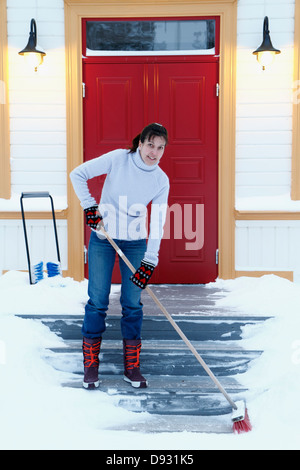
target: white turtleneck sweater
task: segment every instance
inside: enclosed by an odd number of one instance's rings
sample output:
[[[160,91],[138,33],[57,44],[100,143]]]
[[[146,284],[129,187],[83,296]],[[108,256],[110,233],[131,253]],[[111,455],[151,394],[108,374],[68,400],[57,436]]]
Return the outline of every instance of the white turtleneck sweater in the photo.
[[[73,170],[70,175],[73,186],[83,209],[99,204],[90,193],[87,183],[89,179],[103,174],[107,175],[104,184],[99,205],[99,211],[103,217],[104,227],[112,238],[124,240],[134,240],[147,238],[146,220],[148,203],[152,202],[150,226],[147,248],[144,259],[157,266],[158,256],[166,215],[169,190],[169,178],[158,165],[149,166],[144,163],[139,152],[131,153],[125,149],[119,149],[107,153],[97,158],[87,161]]]

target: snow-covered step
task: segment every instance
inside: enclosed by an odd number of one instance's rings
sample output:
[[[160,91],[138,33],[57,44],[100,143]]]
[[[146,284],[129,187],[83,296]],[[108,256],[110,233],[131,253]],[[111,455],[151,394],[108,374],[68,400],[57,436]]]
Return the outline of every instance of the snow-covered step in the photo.
[[[232,434],[232,429],[231,412],[230,414],[218,416],[169,415],[147,414],[149,415],[142,414],[137,423],[133,424],[128,423],[111,426],[107,426],[106,429],[109,430],[127,431],[149,433],[165,432],[169,433],[176,432],[212,433],[215,434]]]
[[[158,375],[182,375],[191,376],[196,375],[200,376],[206,374],[203,368],[189,350],[175,347],[167,348],[161,348],[160,342],[156,342],[156,348],[147,348],[147,344],[143,343],[140,361],[141,359],[143,374]],[[221,348],[217,349],[205,348],[204,343],[200,349],[194,343],[194,345],[204,360],[216,376],[222,376],[239,374],[245,372],[247,369],[249,362],[258,357],[260,351],[249,351],[241,349],[237,349]],[[57,369],[78,374],[82,373],[82,351],[81,346],[76,348],[51,348],[46,356],[48,362]],[[105,374],[121,374],[123,371],[123,354],[121,348],[106,348],[104,343],[100,355],[100,371]]]
[[[124,381],[122,375],[114,376],[100,374],[100,387],[90,393],[94,393],[98,391],[107,393],[114,398],[115,404],[134,412],[147,412],[151,414],[172,416],[176,415],[195,416],[219,416],[228,414],[232,411],[231,407],[223,396],[214,385],[208,377],[204,377],[168,376],[148,376],[148,389],[134,389]],[[226,377],[220,382],[237,401],[245,390],[232,378]],[[81,380],[75,378],[63,385],[67,387],[78,388],[82,388],[82,377]]]
[[[149,384],[147,389],[135,389],[123,380],[123,362],[122,339],[120,328],[120,314],[115,314],[120,307],[115,297],[106,321],[107,329],[103,337],[100,356],[100,388],[90,393],[105,392],[111,396],[117,406],[141,414],[141,419],[137,429],[147,432],[191,430],[197,432],[231,432],[232,423],[230,419],[231,407],[163,314],[151,313],[153,306],[149,304],[143,319],[141,365],[141,369]],[[184,303],[189,313],[178,313],[175,298],[169,298],[168,311],[173,309],[172,316],[179,326],[234,400],[242,399],[246,389],[237,381],[240,374],[246,371],[252,360],[258,357],[261,351],[246,350],[241,347],[242,330],[245,325],[263,323],[266,317],[239,315],[235,312],[213,312],[213,305],[209,299],[201,304],[201,313],[196,312],[192,306],[196,300]],[[50,347],[45,353],[45,360],[55,368],[64,372],[63,387],[82,388],[83,372],[81,327],[84,319],[81,315],[24,316],[38,319],[64,341],[60,347]]]
[[[245,317],[235,316],[212,316],[208,317],[196,314],[188,315],[174,315],[173,317],[190,341],[218,341],[237,340],[241,339],[242,328],[246,325],[265,321],[268,317],[261,317],[249,316]],[[54,332],[60,337],[66,340],[75,340],[81,338],[81,329],[83,320],[83,316],[73,315],[53,315],[41,316],[35,315],[34,318],[39,319]],[[142,340],[181,340],[178,334],[164,316],[145,316],[143,321]],[[107,317],[106,324],[107,328],[105,334],[105,339],[121,339],[120,324],[120,315],[114,315],[112,314]],[[24,318],[33,318],[29,315],[20,315]]]
[[[204,350],[211,351],[244,351],[245,349],[241,346],[239,341],[211,341],[193,341],[192,343],[195,348],[200,352]],[[178,340],[159,340],[159,348],[167,350],[183,350],[188,351],[188,347],[179,337]],[[106,336],[102,339],[101,350],[122,350],[122,340],[118,339],[114,340],[109,340]],[[71,340],[65,340],[61,346],[61,351],[74,350],[81,350],[82,346],[82,338]],[[157,339],[148,340],[142,339],[142,352],[145,350],[157,350]],[[58,348],[53,348],[51,349],[55,350]]]
[[[184,375],[170,376],[159,375],[151,376],[147,376],[148,384],[149,385],[147,389],[133,389],[129,383],[123,380],[123,375],[108,375],[100,373],[99,378],[100,382],[100,386],[98,390],[107,392],[111,394],[116,394],[120,393],[131,394],[135,396],[142,395],[149,391],[155,391],[163,390],[172,393],[184,393],[188,390],[195,392],[200,391],[204,393],[216,392],[218,390],[212,381],[208,376],[198,376],[188,377]],[[232,393],[239,393],[245,390],[243,386],[239,383],[235,377],[231,376],[219,378],[222,386]],[[82,377],[74,374],[69,379],[64,385],[78,388],[82,386]]]

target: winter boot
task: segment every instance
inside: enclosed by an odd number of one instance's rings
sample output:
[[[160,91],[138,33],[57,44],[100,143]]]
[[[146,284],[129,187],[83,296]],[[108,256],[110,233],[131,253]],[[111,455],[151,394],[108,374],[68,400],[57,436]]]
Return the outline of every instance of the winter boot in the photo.
[[[84,360],[84,376],[83,387],[87,389],[91,389],[99,387],[98,371],[99,365],[99,356],[102,337],[92,339],[84,337],[83,339],[83,343],[82,347]]]
[[[145,378],[141,375],[140,370],[140,364],[139,359],[141,347],[141,340],[133,340],[123,339],[123,344],[124,366],[124,380],[129,383],[135,388],[146,388],[148,384]]]

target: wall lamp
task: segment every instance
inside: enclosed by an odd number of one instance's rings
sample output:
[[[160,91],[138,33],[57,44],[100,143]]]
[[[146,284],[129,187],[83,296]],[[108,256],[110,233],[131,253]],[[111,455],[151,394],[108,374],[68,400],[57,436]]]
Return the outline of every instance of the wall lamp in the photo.
[[[262,65],[262,69],[265,70],[265,67],[271,64],[274,60],[275,55],[281,53],[281,51],[273,47],[270,37],[269,25],[269,21],[267,16],[265,16],[263,26],[263,39],[262,44],[252,53],[257,56],[258,62]]]
[[[37,67],[43,63],[43,57],[47,54],[37,46],[37,30],[36,23],[35,19],[31,19],[29,38],[28,42],[25,48],[18,53],[19,55],[23,55],[29,62],[33,67],[35,71],[37,71]]]

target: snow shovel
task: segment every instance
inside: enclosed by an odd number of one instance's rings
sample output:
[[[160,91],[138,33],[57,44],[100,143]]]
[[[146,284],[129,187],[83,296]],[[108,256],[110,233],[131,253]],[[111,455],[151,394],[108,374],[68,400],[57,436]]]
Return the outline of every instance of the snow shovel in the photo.
[[[48,276],[51,277],[61,274],[60,258],[60,254],[58,240],[56,224],[54,208],[53,199],[49,192],[22,192],[20,199],[22,217],[26,250],[28,266],[30,284],[34,284],[43,279],[43,263],[42,261],[31,267],[31,263],[29,251],[29,246],[28,242],[23,203],[23,198],[41,198],[48,197],[50,198],[52,214],[54,233],[55,238],[57,255],[58,263],[48,262],[47,265]]]
[[[237,433],[247,432],[251,430],[251,427],[245,403],[243,400],[234,402],[227,393],[218,380],[186,336],[152,291],[148,285],[145,289],[150,296],[154,301],[179,335],[204,369],[232,407],[232,412],[231,419],[233,423],[233,430]],[[100,231],[110,243],[120,257],[125,263],[133,274],[137,271],[126,256],[106,231],[102,223],[98,225],[97,231]]]

